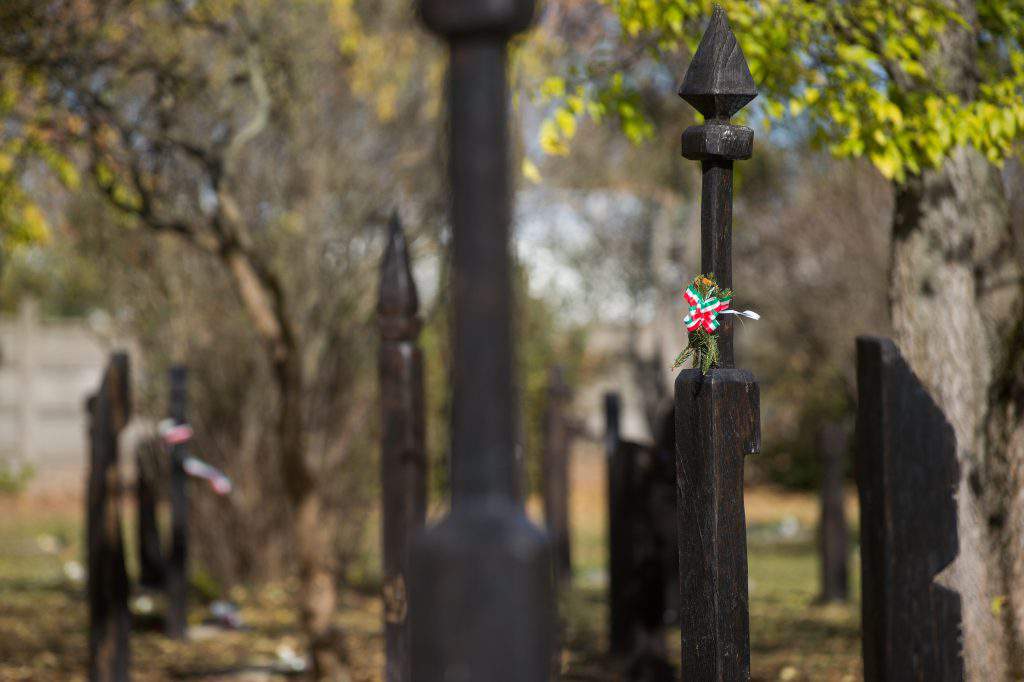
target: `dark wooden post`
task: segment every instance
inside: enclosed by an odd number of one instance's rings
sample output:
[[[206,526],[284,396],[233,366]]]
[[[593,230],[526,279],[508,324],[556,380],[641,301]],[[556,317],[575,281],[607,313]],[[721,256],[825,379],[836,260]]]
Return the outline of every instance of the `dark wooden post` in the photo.
[[[91,457],[87,499],[88,594],[90,607],[89,676],[91,682],[122,682],[129,679],[129,651],[130,617],[128,606],[129,589],[125,561],[120,507],[121,487],[118,446],[119,434],[128,422],[131,412],[129,361],[126,353],[115,353],[111,357],[98,392],[89,400]]]
[[[167,636],[176,639],[184,639],[187,634],[187,602],[188,584],[187,561],[188,517],[187,476],[183,464],[187,457],[187,446],[183,443],[173,445],[171,451],[171,480],[170,490],[171,512],[171,545],[166,570],[167,606],[166,622]],[[169,416],[178,425],[186,423],[187,401],[187,367],[176,365],[169,370],[170,393]]]
[[[961,653],[962,606],[960,594],[938,585],[935,578],[955,560],[959,552],[956,492],[961,474],[956,455],[956,433],[890,340],[861,337],[857,341],[858,402],[855,467],[860,503],[863,653],[865,682],[958,681],[965,679],[964,664]]]
[[[821,514],[819,532],[822,578],[821,602],[845,602],[848,598],[848,535],[844,504],[844,483],[849,441],[846,430],[841,424],[832,422],[822,426],[818,439],[820,456],[822,457]]]
[[[569,495],[570,458],[571,436],[566,410],[571,394],[565,383],[564,368],[560,366],[550,368],[547,395],[547,407],[543,422],[543,452],[544,460],[543,483],[545,521],[552,544],[557,575],[561,581],[570,581],[572,576]]]
[[[145,440],[138,445],[136,452],[136,467],[137,525],[140,574],[139,582],[142,586],[154,589],[163,588],[164,584],[165,565],[158,522],[159,481],[161,468],[160,461],[164,456],[161,444],[154,440]]]
[[[533,18],[534,0],[419,0],[420,14],[428,27],[448,39],[450,45],[449,98],[452,197],[453,293],[452,508],[449,515],[414,544],[410,610],[414,680],[418,682],[465,680],[496,682],[538,682],[549,678],[554,630],[554,579],[547,536],[529,522],[515,495],[516,402],[514,388],[512,324],[513,304],[511,261],[509,256],[511,211],[508,136],[507,42],[512,35],[526,29]]]
[[[407,593],[408,555],[412,536],[424,526],[426,511],[426,466],[423,369],[422,354],[417,341],[421,324],[418,314],[418,299],[405,238],[397,213],[391,221],[385,255],[382,263],[378,315],[381,342],[379,360],[381,415],[382,547],[384,577],[383,591],[385,628],[385,682],[411,682],[411,674],[407,619]]]
[[[720,364],[703,375],[697,368],[681,372],[675,386],[676,449],[679,498],[678,520],[681,596],[682,674],[683,680],[749,680],[749,620],[743,475],[744,457],[759,450],[759,388],[751,372],[734,368],[732,316],[723,316],[719,336]],[[682,138],[683,157],[702,162],[703,182],[701,211],[702,273],[712,273],[721,287],[732,287],[731,241],[733,161],[750,157],[753,145],[753,130],[728,124],[728,119],[757,95],[748,67],[723,10],[717,6],[678,93],[705,117],[705,124],[687,129]]]
[[[621,435],[621,399],[619,393],[607,393],[604,398],[608,509],[609,637],[609,646],[612,653],[618,655],[628,654],[632,651],[634,636],[630,601],[627,589],[633,564],[630,532],[631,516],[628,511],[629,498],[627,494],[631,486],[632,474],[630,466],[632,458],[623,446]]]

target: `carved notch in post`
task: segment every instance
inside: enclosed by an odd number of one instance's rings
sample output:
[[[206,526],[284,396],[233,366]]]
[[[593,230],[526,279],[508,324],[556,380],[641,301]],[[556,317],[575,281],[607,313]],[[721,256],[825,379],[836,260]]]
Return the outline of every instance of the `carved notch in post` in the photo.
[[[743,469],[745,456],[760,451],[759,386],[751,373],[734,368],[732,316],[724,316],[719,331],[720,364],[703,375],[698,368],[681,372],[675,384],[676,455],[680,570],[683,680],[749,680],[749,624],[745,519],[743,499]],[[751,157],[754,133],[748,128],[730,125],[727,120],[757,95],[748,66],[723,10],[717,6],[678,94],[706,117],[704,125],[688,128],[682,138],[683,157],[702,162],[702,202],[701,206],[702,272],[713,274],[721,287],[732,287],[731,245],[733,161]]]
[[[453,302],[452,513],[413,544],[410,605],[413,676],[416,681],[483,680],[490,682],[532,682],[550,679],[554,625],[554,574],[546,535],[529,522],[515,493],[517,427],[512,338],[513,291],[510,256],[511,190],[508,132],[507,44],[510,37],[530,26],[535,0],[419,0],[420,14],[428,27],[448,40],[450,47],[449,102],[451,151],[449,157],[452,188]]]
[[[384,574],[385,682],[410,682],[411,676],[408,625],[407,589],[408,557],[412,536],[424,525],[426,512],[426,464],[423,368],[422,352],[417,342],[421,326],[417,291],[411,270],[407,244],[398,215],[394,213],[391,220],[386,250],[382,264],[378,308],[380,337],[379,366],[381,411],[382,552]]]
[[[130,618],[128,607],[129,586],[125,563],[120,507],[121,481],[119,471],[119,434],[126,426],[131,413],[129,361],[126,353],[115,353],[111,357],[99,390],[88,402],[90,417],[91,462],[87,494],[88,593],[90,606],[89,661],[89,678],[91,682],[123,682],[129,679],[129,654]]]

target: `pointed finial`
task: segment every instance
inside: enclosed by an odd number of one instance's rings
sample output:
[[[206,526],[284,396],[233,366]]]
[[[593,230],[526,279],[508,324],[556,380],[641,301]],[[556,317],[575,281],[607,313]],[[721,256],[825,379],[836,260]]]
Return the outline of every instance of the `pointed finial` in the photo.
[[[412,273],[407,243],[397,210],[392,213],[389,223],[387,243],[381,267],[379,299],[377,311],[384,329],[394,331],[396,335],[407,330],[407,322],[416,320],[419,305],[418,296]]]
[[[709,120],[727,120],[757,96],[757,90],[744,55],[731,29],[725,11],[716,4],[709,24],[687,71],[678,94]]]

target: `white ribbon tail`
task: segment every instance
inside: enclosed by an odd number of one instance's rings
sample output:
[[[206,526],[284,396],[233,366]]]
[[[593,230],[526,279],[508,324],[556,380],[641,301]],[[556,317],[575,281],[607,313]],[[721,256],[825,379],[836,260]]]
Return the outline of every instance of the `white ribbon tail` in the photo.
[[[207,481],[215,493],[222,496],[230,494],[233,487],[229,478],[221,471],[211,466],[205,462],[194,457],[188,456],[183,463],[183,468],[187,474]]]
[[[719,314],[729,314],[741,316],[746,317],[753,320],[759,320],[761,316],[757,313],[750,310],[740,311],[728,309],[719,312]]]

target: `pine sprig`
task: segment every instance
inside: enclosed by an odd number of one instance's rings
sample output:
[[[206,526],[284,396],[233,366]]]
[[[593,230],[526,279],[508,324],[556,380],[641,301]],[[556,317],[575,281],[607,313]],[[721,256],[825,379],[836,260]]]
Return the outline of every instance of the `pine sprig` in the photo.
[[[676,369],[692,358],[694,367],[699,367],[705,375],[710,368],[717,366],[720,357],[718,345],[716,336],[701,327],[689,334],[688,345],[677,357],[671,369]],[[713,275],[705,274],[697,277],[693,280],[692,285],[704,299],[716,297],[724,299],[732,297],[732,291],[728,289],[719,289]]]

